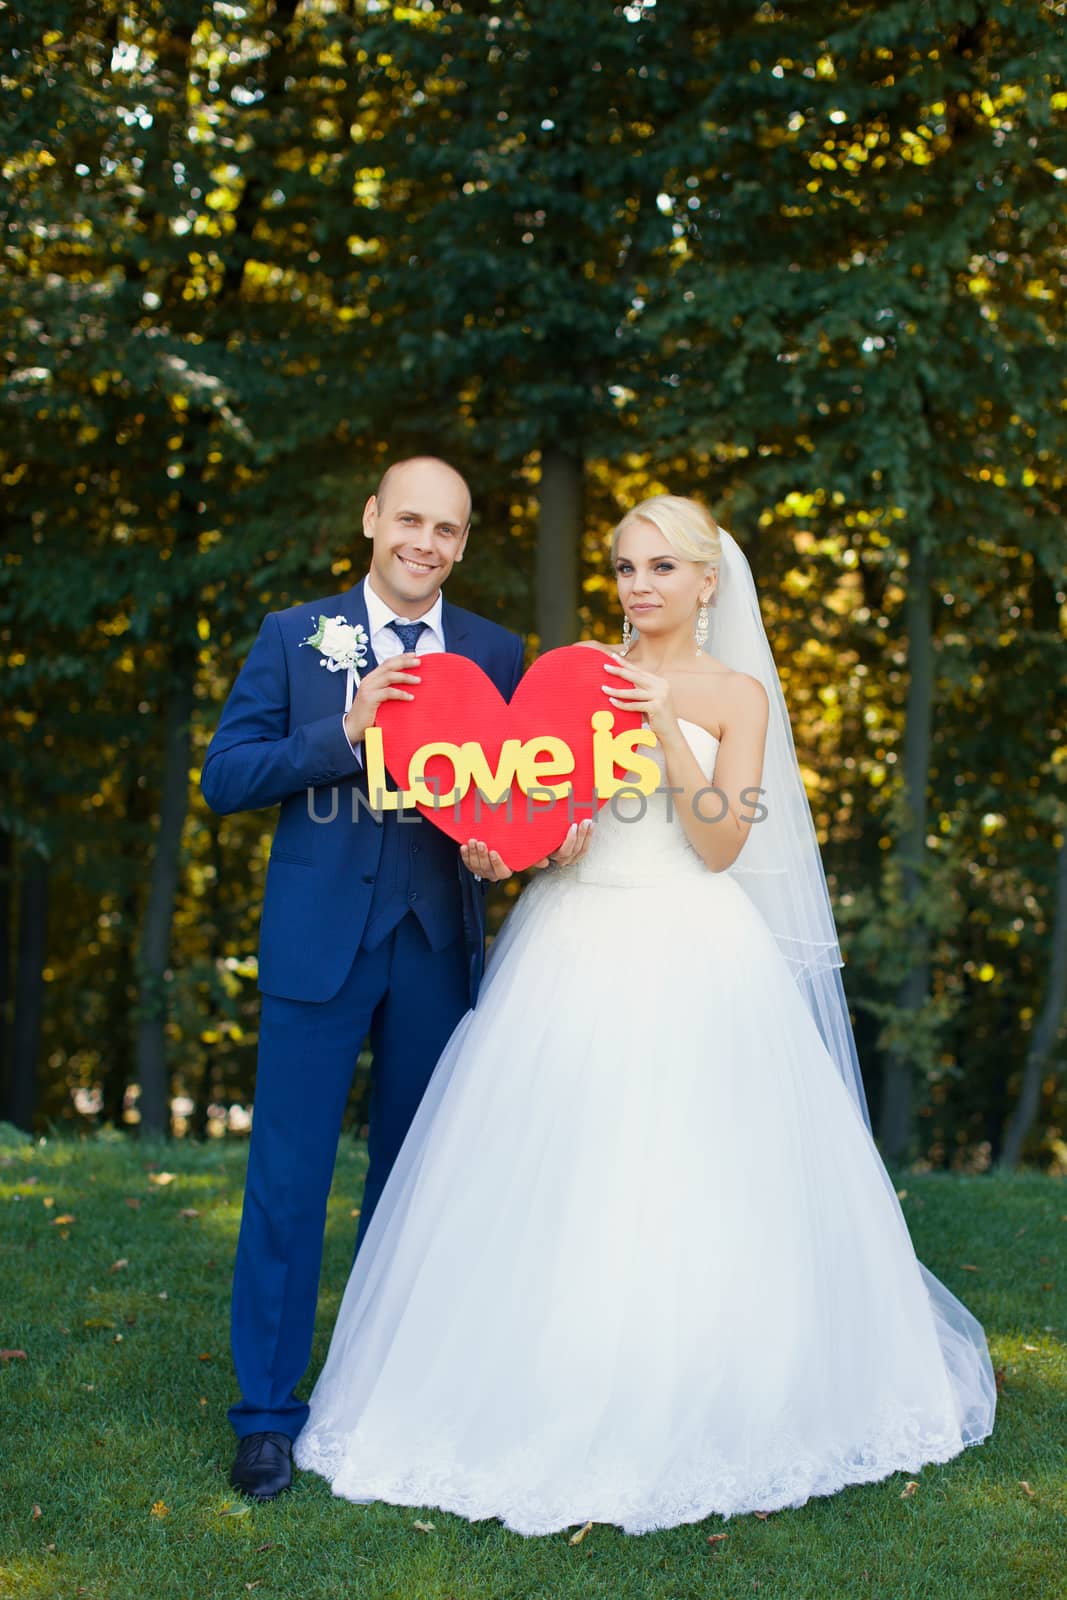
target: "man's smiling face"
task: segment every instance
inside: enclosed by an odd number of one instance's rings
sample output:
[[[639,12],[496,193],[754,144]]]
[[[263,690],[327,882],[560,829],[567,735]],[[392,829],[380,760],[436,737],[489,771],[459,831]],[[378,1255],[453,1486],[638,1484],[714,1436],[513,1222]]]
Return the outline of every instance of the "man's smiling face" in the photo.
[[[368,500],[363,519],[364,532],[373,542],[371,570],[374,591],[399,614],[416,620],[431,608],[455,561],[462,556],[469,530],[470,498],[463,478],[445,463],[431,458],[419,458],[399,463],[388,471],[377,495]]]

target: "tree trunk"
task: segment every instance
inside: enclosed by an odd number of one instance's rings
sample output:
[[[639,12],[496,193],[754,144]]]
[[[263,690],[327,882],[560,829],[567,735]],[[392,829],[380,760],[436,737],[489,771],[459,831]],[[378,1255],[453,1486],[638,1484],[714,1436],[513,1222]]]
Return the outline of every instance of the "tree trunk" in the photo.
[[[537,600],[536,612],[540,651],[544,651],[574,642],[578,635],[579,554],[583,525],[583,463],[581,457],[557,446],[549,446],[542,451],[540,500],[536,570]]]
[[[1067,834],[1058,849],[1053,922],[1045,1002],[1035,1028],[1025,1065],[1020,1096],[1006,1130],[998,1164],[1001,1169],[1012,1168],[1019,1164],[1026,1139],[1036,1119],[1041,1102],[1042,1084],[1055,1047],[1067,1000]]]
[[[44,968],[47,944],[48,860],[36,850],[29,848],[22,858],[20,872],[17,960],[8,1111],[9,1120],[16,1126],[30,1133],[38,1095],[38,1066],[43,1008]]]
[[[904,746],[904,780],[910,820],[898,844],[904,902],[910,910],[919,896],[927,822],[927,796],[930,759],[934,676],[929,556],[917,541],[911,549],[908,573],[906,615],[909,678]],[[887,1051],[883,1075],[879,1134],[886,1159],[897,1162],[905,1158],[912,1133],[913,1105],[912,1063],[905,1048],[898,1045]],[[929,987],[928,937],[925,929],[916,922],[908,933],[910,966],[896,996],[898,1007],[909,1012],[918,1011],[927,1002]]]
[[[211,862],[214,869],[211,880],[207,916],[212,931],[209,957],[213,971],[217,972],[226,947],[224,920],[227,915],[223,893],[224,866],[219,819],[211,814],[208,823],[211,841]],[[208,1138],[208,1108],[216,1094],[218,1074],[216,1067],[218,1046],[212,1043],[203,1043],[201,1047],[201,1066],[195,1084],[190,1083],[189,1091],[194,1103],[189,1125],[192,1137],[202,1141]]]
[[[139,987],[136,1061],[140,1092],[140,1133],[168,1135],[170,1127],[166,1034],[167,1006],[166,991],[173,916],[179,877],[181,837],[187,812],[191,750],[191,720],[194,696],[195,656],[183,652],[174,663],[173,686],[167,709],[167,723],[159,825],[142,928],[138,966]]]
[[[9,1040],[11,985],[11,894],[13,855],[11,829],[0,823],[0,1121],[9,1117],[11,1094]]]
[[[139,892],[133,875],[117,899],[118,921],[105,1000],[106,1055],[100,1074],[102,1101],[99,1117],[101,1122],[122,1131],[126,1088],[136,1077],[133,1043],[137,999],[135,987],[131,980],[136,970],[137,942],[139,923]],[[139,766],[129,768],[125,777],[123,814],[127,825],[138,825],[147,833],[151,817],[151,803],[144,788],[137,784]]]

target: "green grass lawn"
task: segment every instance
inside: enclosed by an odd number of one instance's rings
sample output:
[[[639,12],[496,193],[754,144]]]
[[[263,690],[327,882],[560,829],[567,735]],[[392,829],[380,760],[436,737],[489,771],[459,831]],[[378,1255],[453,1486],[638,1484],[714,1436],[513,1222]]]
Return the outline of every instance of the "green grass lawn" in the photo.
[[[298,1474],[293,1492],[264,1507],[241,1501],[227,1485],[233,1443],[225,1412],[234,1394],[228,1339],[228,1297],[246,1154],[244,1145],[132,1144],[117,1138],[0,1145],[0,1256],[3,1266],[0,1347],[25,1354],[0,1358],[0,1595],[22,1599],[225,1600],[367,1596],[369,1600],[580,1600],[838,1597],[997,1597],[1044,1600],[1067,1595],[1067,1308],[1064,1301],[1067,1188],[1055,1178],[894,1174],[918,1253],[967,1303],[986,1328],[1002,1385],[994,1436],[944,1466],[927,1466],[906,1495],[904,1473],[767,1517],[741,1516],[631,1538],[599,1523],[576,1545],[567,1533],[527,1540],[490,1521],[475,1524],[435,1510],[347,1504],[314,1475]],[[345,1140],[337,1161],[311,1381],[321,1363],[349,1266],[366,1159],[365,1146]]]

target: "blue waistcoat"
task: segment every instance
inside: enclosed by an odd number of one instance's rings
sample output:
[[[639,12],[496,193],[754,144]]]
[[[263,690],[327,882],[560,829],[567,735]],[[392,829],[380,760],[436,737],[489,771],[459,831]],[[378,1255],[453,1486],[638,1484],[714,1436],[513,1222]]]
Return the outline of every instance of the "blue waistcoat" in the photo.
[[[362,945],[369,950],[379,945],[410,909],[420,924],[432,949],[440,950],[464,934],[463,905],[460,880],[455,868],[456,844],[416,812],[383,812],[381,848]]]

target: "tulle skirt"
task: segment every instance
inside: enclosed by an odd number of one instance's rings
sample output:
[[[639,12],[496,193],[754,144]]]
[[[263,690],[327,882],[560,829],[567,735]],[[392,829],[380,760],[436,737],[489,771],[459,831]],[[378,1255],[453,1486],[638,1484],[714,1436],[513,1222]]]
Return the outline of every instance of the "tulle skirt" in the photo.
[[[439,1061],[354,1263],[295,1462],[328,1478],[336,1495],[496,1518],[523,1535],[548,1534],[592,1519],[637,1534],[708,1517],[779,1508],[953,1457],[992,1430],[996,1387],[980,1324],[917,1260],[893,1185],[765,924],[735,879],[705,871],[672,884],[614,887],[546,873],[527,890],[493,946],[478,1006],[462,1020]]]

